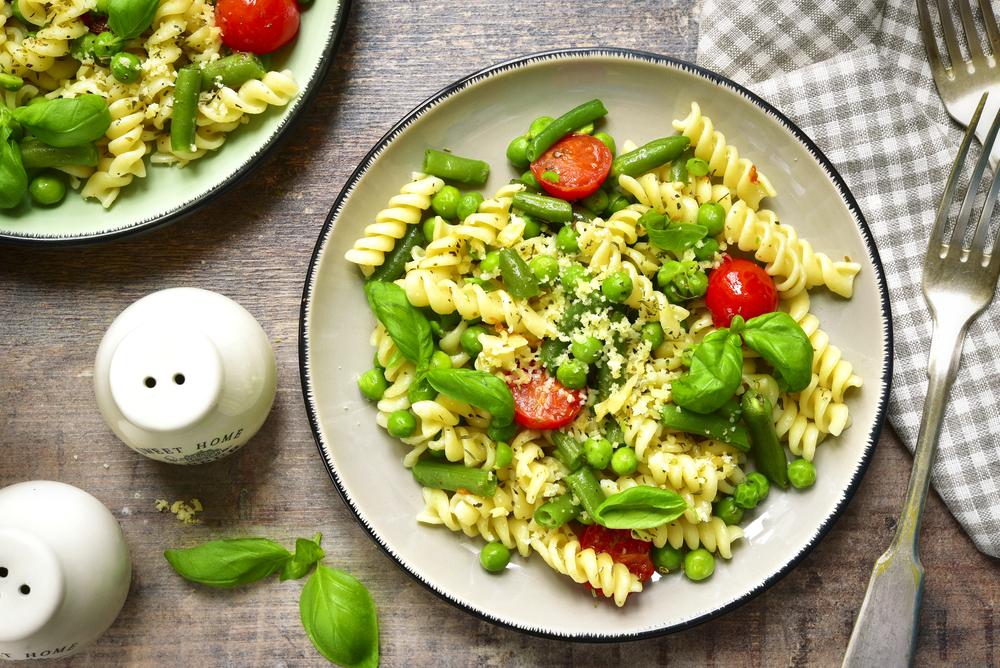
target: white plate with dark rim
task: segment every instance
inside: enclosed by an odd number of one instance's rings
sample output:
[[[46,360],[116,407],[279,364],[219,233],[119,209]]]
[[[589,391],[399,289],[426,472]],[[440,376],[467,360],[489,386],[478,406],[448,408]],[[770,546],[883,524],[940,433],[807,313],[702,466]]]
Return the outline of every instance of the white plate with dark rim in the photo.
[[[539,53],[496,65],[454,83],[421,104],[391,129],[368,154],[336,200],[318,240],[306,279],[300,325],[300,368],[307,411],[323,462],[343,499],[369,536],[395,563],[426,588],[465,611],[505,627],[544,637],[585,641],[623,641],[686,629],[736,608],[771,586],[798,564],[830,530],[856,490],[872,456],[883,423],[891,375],[890,310],[882,267],[867,225],[842,178],[810,139],[766,102],[725,78],[683,62],[647,53],[612,49],[574,50]],[[750,157],[776,188],[779,196],[764,202],[818,249],[835,258],[847,256],[862,265],[852,300],[840,299],[821,288],[812,290],[812,311],[865,384],[848,399],[853,425],[840,436],[821,443],[816,456],[818,482],[806,490],[775,491],[742,521],[747,538],[735,542],[732,560],[718,559],[714,575],[696,583],[677,573],[649,582],[620,609],[607,599],[596,602],[583,587],[548,567],[537,554],[525,559],[515,554],[508,569],[497,575],[483,570],[477,558],[482,539],[415,522],[423,506],[420,487],[400,462],[407,449],[375,424],[376,409],[358,390],[356,377],[371,367],[374,352],[368,340],[376,322],[368,307],[359,270],[343,256],[387,202],[420,166],[424,149],[446,147],[459,155],[487,160],[493,168],[482,192],[488,197],[516,174],[504,157],[507,143],[536,117],[560,113],[596,96],[609,110],[603,129],[620,143],[629,138],[638,144],[673,133],[672,119],[686,117],[694,100],[743,157]]]
[[[209,204],[238,184],[268,159],[290,134],[316,96],[335,58],[345,31],[351,0],[333,0],[304,5],[299,32],[293,41],[273,54],[272,69],[290,69],[301,89],[285,107],[270,108],[228,135],[222,147],[180,169],[147,164],[147,177],[134,179],[107,210],[96,200],[83,200],[78,191],[68,189],[65,199],[57,206],[34,206],[27,198],[19,207],[0,211],[0,244],[36,247],[88,246],[136,236],[171,224]]]

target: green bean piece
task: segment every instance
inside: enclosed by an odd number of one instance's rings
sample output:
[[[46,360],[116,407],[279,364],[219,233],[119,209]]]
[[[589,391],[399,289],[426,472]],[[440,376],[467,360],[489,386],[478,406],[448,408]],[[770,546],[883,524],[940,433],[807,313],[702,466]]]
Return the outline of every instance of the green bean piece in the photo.
[[[197,149],[195,145],[197,110],[197,105],[203,74],[199,68],[189,66],[181,68],[177,73],[175,84],[173,106],[170,129],[171,149],[176,152],[194,153]]]
[[[609,416],[606,421],[605,428],[605,438],[611,443],[614,448],[626,444],[623,431],[617,420]]]
[[[693,156],[693,150],[689,147],[677,158],[671,161],[668,175],[666,180],[672,183],[681,183],[687,185],[688,179],[687,162],[689,158]]]
[[[571,204],[564,200],[544,195],[519,192],[514,194],[512,206],[530,215],[546,221],[557,223],[570,223],[573,219],[573,210]]]
[[[573,503],[573,493],[568,493],[555,498],[536,509],[533,518],[535,522],[541,526],[552,529],[556,529],[575,519],[583,510],[582,505]]]
[[[554,144],[571,131],[592,122],[608,113],[602,102],[596,99],[578,106],[554,120],[536,135],[528,146],[527,155],[530,162],[535,161]]]
[[[596,509],[604,502],[606,498],[598,481],[592,469],[587,466],[583,466],[566,477],[565,481],[591,518],[597,519]]]
[[[500,268],[503,281],[510,295],[519,299],[525,299],[540,294],[539,282],[527,264],[513,248],[509,248],[500,251]]]
[[[701,414],[673,405],[665,405],[661,412],[661,421],[666,427],[674,430],[708,437],[731,445],[744,452],[749,451],[750,447],[746,429],[741,425],[732,422],[728,419],[711,414]]]
[[[20,90],[23,86],[24,80],[20,77],[12,74],[4,73],[0,73],[0,87],[7,91],[16,92]]]
[[[586,455],[584,446],[576,441],[571,435],[557,431],[552,431],[551,435],[556,448],[557,455],[562,455],[557,457],[572,471],[577,469],[585,463],[586,459]]]
[[[377,267],[366,279],[366,283],[376,281],[393,282],[403,276],[405,264],[411,260],[411,252],[414,247],[422,245],[423,233],[419,224],[409,225],[403,237],[397,241],[392,251],[386,254],[383,264]]]
[[[489,171],[489,165],[484,161],[467,158],[431,149],[426,149],[422,169],[425,174],[464,184],[481,185],[486,181]]]
[[[735,399],[729,399],[722,407],[713,412],[714,414],[727,419],[731,422],[735,423],[740,421],[742,418],[742,407],[740,402]]]
[[[425,487],[450,491],[464,490],[485,498],[490,498],[495,495],[498,483],[495,474],[483,469],[466,467],[462,464],[424,460],[419,460],[412,468],[412,473],[417,482]]]
[[[690,139],[682,135],[654,140],[634,150],[616,157],[612,162],[609,174],[615,179],[624,174],[634,177],[661,166],[676,159],[690,143]]]
[[[252,53],[246,52],[238,52],[203,65],[201,71],[200,90],[205,91],[225,87],[234,88],[252,79],[262,79],[268,71],[260,57]]]
[[[753,444],[753,451],[758,470],[771,481],[784,488],[788,486],[787,463],[786,453],[777,435],[770,401],[758,391],[751,389],[744,393],[741,402],[742,418]]]
[[[596,300],[591,301],[579,300],[573,302],[565,309],[564,314],[558,324],[559,330],[563,333],[571,336],[579,329],[582,318],[585,314],[599,311],[604,307],[600,302]],[[582,265],[572,265],[579,266],[582,270]]]
[[[539,357],[547,371],[554,376],[558,366],[556,362],[557,359],[568,352],[570,345],[569,343],[554,338],[545,340],[539,351]]]
[[[99,157],[98,150],[93,142],[70,147],[52,147],[33,137],[26,137],[18,143],[21,154],[21,161],[25,169],[33,169],[81,165],[86,166],[97,166]]]

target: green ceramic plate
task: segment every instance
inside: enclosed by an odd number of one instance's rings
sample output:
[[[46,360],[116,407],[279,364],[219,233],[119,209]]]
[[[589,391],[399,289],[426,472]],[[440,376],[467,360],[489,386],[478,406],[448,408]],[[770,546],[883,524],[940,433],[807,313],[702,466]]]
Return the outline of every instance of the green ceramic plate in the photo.
[[[97,200],[84,201],[77,191],[70,191],[62,203],[55,207],[32,206],[27,200],[20,207],[0,212],[0,243],[40,247],[93,245],[137,235],[172,223],[212,201],[239,183],[261,165],[291,132],[317,94],[342,40],[351,0],[312,2],[304,11],[299,33],[294,41],[274,54],[273,69],[290,69],[300,86],[299,92],[286,107],[269,109],[229,135],[219,150],[180,169],[147,164],[147,177],[134,179],[107,211]]]

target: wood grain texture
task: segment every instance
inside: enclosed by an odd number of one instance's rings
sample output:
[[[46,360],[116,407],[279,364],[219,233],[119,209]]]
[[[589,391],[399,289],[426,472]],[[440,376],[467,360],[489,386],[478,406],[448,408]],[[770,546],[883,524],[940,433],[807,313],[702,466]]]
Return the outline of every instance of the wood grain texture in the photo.
[[[213,538],[265,535],[290,547],[297,537],[323,532],[328,564],[350,571],[370,589],[380,614],[382,666],[667,666],[839,666],[875,559],[888,546],[901,506],[912,458],[887,427],[864,482],[833,530],[797,568],[765,593],[722,618],[678,634],[633,643],[589,645],[540,639],[495,627],[441,601],[395,567],[354,522],[324,471],[306,419],[298,370],[297,331],[303,280],[316,239],[335,196],[370,147],[404,114],[451,81],[506,59],[552,48],[617,45],[694,60],[700,7],[697,0],[579,0],[572,2],[354,0],[344,45],[314,105],[282,148],[249,179],[210,207],[165,229],[108,246],[42,251],[0,247],[0,487],[29,479],[54,479],[86,489],[111,509],[124,528],[135,561],[131,591],[121,615],[108,633],[84,652],[55,666],[327,666],[303,633],[298,614],[299,582],[280,584],[275,580],[221,592],[193,585],[174,575],[161,556],[164,549],[192,546]],[[157,463],[138,456],[121,443],[101,419],[92,388],[94,356],[104,331],[125,307],[148,293],[177,285],[217,290],[248,308],[271,337],[278,365],[278,393],[270,419],[245,449],[222,461],[190,468]],[[936,495],[931,495],[924,519],[920,551],[927,573],[917,657],[919,666],[996,666],[996,604],[1000,588],[996,562],[978,553]],[[154,508],[155,499],[201,499],[203,525],[187,526]]]

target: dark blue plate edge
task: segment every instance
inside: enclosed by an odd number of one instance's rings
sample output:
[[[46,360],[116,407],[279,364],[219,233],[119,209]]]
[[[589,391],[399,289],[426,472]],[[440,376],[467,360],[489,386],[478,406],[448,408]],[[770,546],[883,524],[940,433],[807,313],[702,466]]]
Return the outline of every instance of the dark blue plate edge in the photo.
[[[299,328],[299,353],[300,375],[306,411],[318,451],[338,493],[355,519],[381,551],[417,583],[451,605],[480,619],[517,632],[548,639],[592,643],[611,643],[655,638],[689,629],[717,618],[748,602],[770,588],[802,562],[831,530],[856,492],[870,464],[886,418],[893,367],[893,339],[891,309],[884,269],[868,224],[858,204],[842,176],[814,142],[776,108],[746,88],[716,73],[683,60],[642,51],[617,48],[575,48],[542,51],[501,62],[478,71],[445,87],[414,108],[388,131],[368,153],[343,187],[326,219],[311,257],[303,290]],[[335,219],[354,186],[390,141],[417,118],[443,99],[491,75],[536,61],[589,56],[622,56],[691,71],[741,94],[779,121],[805,146],[827,171],[855,218],[875,269],[882,313],[886,324],[882,374],[884,389],[877,406],[876,418],[868,436],[868,443],[849,484],[834,511],[805,547],[786,564],[746,595],[696,618],[669,627],[613,636],[597,636],[589,634],[569,636],[511,624],[449,596],[407,569],[377,537],[343,489],[337,473],[326,458],[315,408],[312,404],[307,367],[308,351],[306,324],[318,261]]]
[[[117,230],[76,236],[48,237],[36,237],[0,232],[0,245],[37,248],[58,248],[81,247],[101,245],[127,238],[137,237],[170,225],[192,214],[204,206],[211,204],[241,183],[274,154],[284,143],[309,109],[326,79],[339,51],[345,34],[352,0],[342,0],[336,18],[336,29],[324,55],[316,69],[317,74],[300,95],[298,106],[266,146],[217,188],[175,210],[148,221]]]

